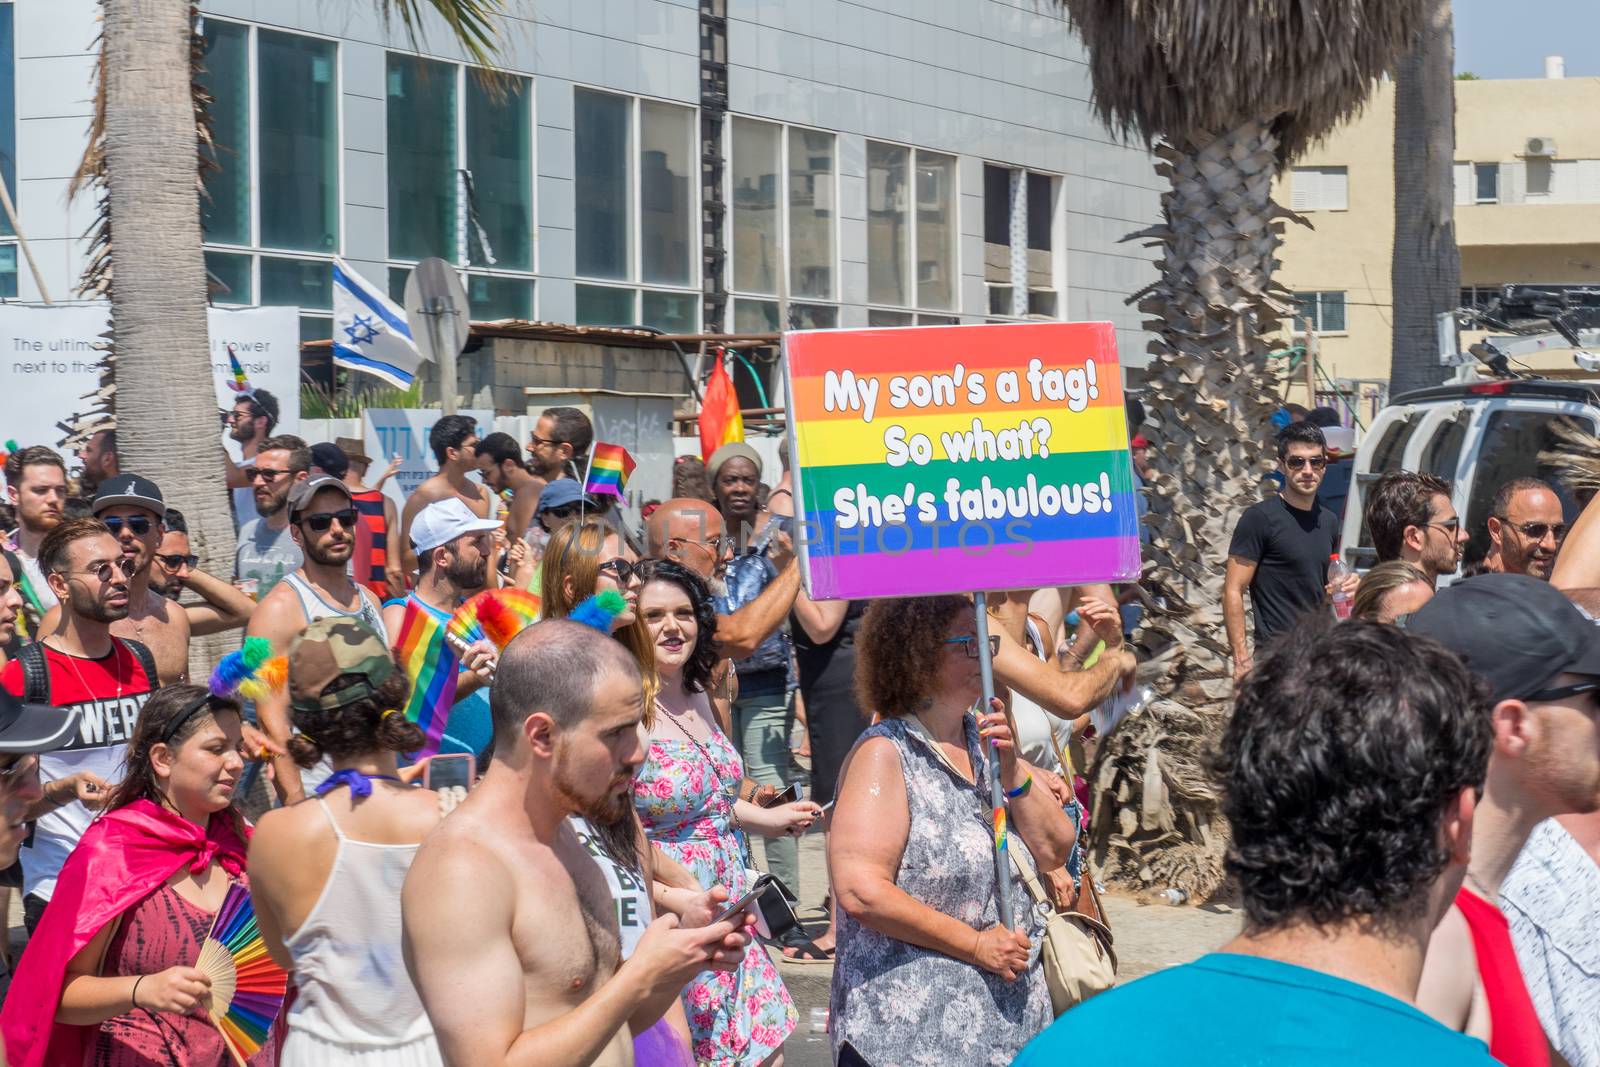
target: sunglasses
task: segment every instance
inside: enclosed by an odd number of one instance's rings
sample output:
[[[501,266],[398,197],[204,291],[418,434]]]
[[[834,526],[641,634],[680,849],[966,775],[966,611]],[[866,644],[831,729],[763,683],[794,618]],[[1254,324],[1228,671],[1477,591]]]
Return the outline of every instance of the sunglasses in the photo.
[[[247,467],[242,471],[248,482],[255,482],[258,478],[270,485],[278,478],[290,474],[290,470],[284,470],[254,467]]]
[[[1522,699],[1526,702],[1553,702],[1588,693],[1600,691],[1600,679],[1586,682],[1540,690]]]
[[[567,518],[580,515],[581,504],[569,504],[549,507],[543,510],[540,515],[558,518]]]
[[[1514,524],[1504,517],[1499,517],[1502,523],[1518,531],[1523,537],[1533,541],[1543,541],[1547,535],[1553,535],[1554,540],[1558,542],[1562,541],[1569,527],[1567,523],[1558,523],[1552,524],[1532,522],[1520,524]]]
[[[113,561],[102,561],[82,571],[64,571],[60,573],[69,574],[77,573],[93,575],[101,582],[108,582],[112,580],[113,574],[113,568],[125,578],[131,578],[136,569],[136,564],[131,558],[121,557]]]
[[[945,639],[945,645],[963,645],[966,657],[973,659],[979,658],[981,646],[977,638],[971,635]],[[991,656],[997,654],[1000,648],[1000,635],[990,635],[988,640]]]
[[[624,559],[616,558],[604,562],[599,565],[598,569],[610,574],[619,585],[626,585],[638,577],[638,569],[636,565]]]
[[[332,512],[313,513],[302,517],[300,523],[316,533],[321,533],[329,530],[333,522],[337,520],[345,530],[353,530],[359,518],[359,511],[353,507]]]
[[[1447,531],[1453,533],[1459,530],[1461,525],[1461,521],[1459,517],[1441,521],[1425,523],[1424,527],[1437,527]]]
[[[157,555],[156,557],[167,569],[176,571],[186,567],[193,568],[198,565],[198,555],[169,554],[171,555]]]
[[[1282,461],[1289,470],[1299,470],[1308,466],[1313,470],[1324,470],[1328,462],[1325,457],[1315,456],[1310,457],[1302,456],[1289,456]]]
[[[108,517],[101,520],[113,536],[120,536],[121,529],[125,526],[135,535],[142,536],[150,531],[152,524],[152,520],[144,516],[133,516],[131,517]]]

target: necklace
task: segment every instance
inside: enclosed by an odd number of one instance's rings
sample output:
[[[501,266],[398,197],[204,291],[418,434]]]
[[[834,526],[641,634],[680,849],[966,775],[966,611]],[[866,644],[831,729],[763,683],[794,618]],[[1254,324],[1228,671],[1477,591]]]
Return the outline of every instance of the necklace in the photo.
[[[44,642],[46,648],[54,650],[66,659],[68,665],[78,682],[86,700],[93,699],[93,694],[76,665],[76,660],[81,658],[54,646]],[[116,642],[113,637],[112,642],[111,657],[112,661],[110,670],[116,689],[114,699],[119,699],[123,694],[121,673],[119,669],[120,659]]]
[[[1465,876],[1465,881],[1469,883],[1478,894],[1491,904],[1497,904],[1497,895],[1493,892],[1474,874],[1469,870]]]

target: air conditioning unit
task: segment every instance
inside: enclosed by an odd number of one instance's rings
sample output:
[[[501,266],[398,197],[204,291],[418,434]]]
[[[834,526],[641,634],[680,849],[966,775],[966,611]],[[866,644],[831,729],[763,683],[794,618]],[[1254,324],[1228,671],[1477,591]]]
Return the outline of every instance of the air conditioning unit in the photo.
[[[1528,138],[1523,155],[1529,157],[1551,158],[1556,156],[1557,150],[1554,138],[1546,136]]]

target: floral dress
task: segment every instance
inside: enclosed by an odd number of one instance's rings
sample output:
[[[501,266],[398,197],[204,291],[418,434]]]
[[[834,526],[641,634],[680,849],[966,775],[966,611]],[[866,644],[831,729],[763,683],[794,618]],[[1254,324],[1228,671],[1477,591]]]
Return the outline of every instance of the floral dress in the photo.
[[[1010,871],[1013,904],[1032,943],[1027,971],[1013,983],[952,957],[896,939],[861,924],[840,907],[837,917],[837,956],[831,991],[834,1055],[846,1039],[874,1067],[1006,1067],[1052,1020],[1051,1000],[1038,957],[1045,926],[1014,868]],[[909,829],[895,884],[914,899],[980,930],[994,925],[998,915],[987,763],[979,744],[975,719],[965,718],[966,746],[978,781],[971,784],[952,773],[924,737],[912,732],[904,720],[887,719],[867,729],[862,738],[885,737],[897,748],[908,801]],[[1008,848],[1027,851],[1019,834],[1010,834]]]
[[[747,874],[727,789],[736,790],[744,775],[741,757],[720,730],[715,730],[703,745],[685,737],[653,740],[634,784],[634,806],[650,840],[693,873],[702,887],[725,886],[732,900],[747,891]],[[752,940],[738,973],[704,971],[687,986],[683,995],[697,1062],[715,1067],[753,1067],[778,1050],[797,1024],[796,1010],[764,947]]]

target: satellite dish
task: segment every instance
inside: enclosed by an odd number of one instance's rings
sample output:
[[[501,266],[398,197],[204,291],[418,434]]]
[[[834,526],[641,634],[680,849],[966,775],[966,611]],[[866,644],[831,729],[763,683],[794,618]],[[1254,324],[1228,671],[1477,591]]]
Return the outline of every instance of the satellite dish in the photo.
[[[454,267],[441,258],[431,257],[418,263],[409,276],[405,287],[404,302],[414,340],[423,357],[436,362],[439,366],[441,389],[441,405],[445,415],[456,412],[456,360],[469,338],[470,312],[467,294]]]

